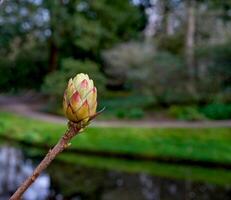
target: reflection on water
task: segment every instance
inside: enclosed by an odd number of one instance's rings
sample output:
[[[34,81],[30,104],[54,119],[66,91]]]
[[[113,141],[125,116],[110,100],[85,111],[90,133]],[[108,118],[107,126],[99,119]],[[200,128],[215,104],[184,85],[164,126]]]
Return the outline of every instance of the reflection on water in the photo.
[[[98,169],[94,167],[87,167],[77,164],[69,164],[55,160],[43,175],[38,178],[37,180],[24,196],[24,200],[80,200],[92,200],[96,199],[107,200],[170,200],[223,200],[230,200],[231,193],[231,189],[229,185],[220,186],[213,184],[183,180],[175,180],[172,178],[166,178],[155,176],[151,176],[145,173],[127,173],[114,170]],[[6,200],[9,196],[16,188],[21,181],[32,172],[33,166],[30,159],[25,159],[21,150],[7,146],[3,146],[0,150],[0,200]]]
[[[55,190],[60,192],[68,199],[84,199],[121,200],[197,200],[230,200],[231,191],[229,186],[225,186],[223,187],[210,184],[201,183],[197,183],[186,180],[183,181],[151,176],[141,173],[137,174],[95,169],[77,166],[67,167],[69,166],[62,167],[62,164],[54,163],[50,170],[57,171],[63,169],[66,173],[51,173],[51,180],[53,180],[55,184]]]
[[[6,146],[2,146],[0,149],[0,200],[5,200],[9,198],[10,194],[12,194],[17,188],[24,179],[33,172],[33,168],[32,163],[29,159],[25,160],[21,150],[12,147]],[[50,179],[48,175],[46,174],[42,174],[33,185],[29,188],[27,192],[25,193],[24,198],[30,200],[43,200],[47,198],[49,194]]]

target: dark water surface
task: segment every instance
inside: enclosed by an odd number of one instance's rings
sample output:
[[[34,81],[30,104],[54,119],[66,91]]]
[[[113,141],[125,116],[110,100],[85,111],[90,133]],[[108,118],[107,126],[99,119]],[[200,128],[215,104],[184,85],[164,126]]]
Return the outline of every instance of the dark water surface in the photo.
[[[217,168],[213,169],[196,167],[174,165],[170,164],[162,164],[151,162],[132,161],[94,158],[73,154],[71,155],[63,154],[59,159],[52,163],[49,167],[36,181],[28,191],[24,194],[24,200],[80,200],[84,199],[89,200],[97,199],[108,200],[199,200],[231,200],[231,172],[227,169]],[[7,200],[11,194],[15,191],[19,184],[31,173],[41,157],[38,156],[38,150],[3,144],[0,144],[0,200]]]

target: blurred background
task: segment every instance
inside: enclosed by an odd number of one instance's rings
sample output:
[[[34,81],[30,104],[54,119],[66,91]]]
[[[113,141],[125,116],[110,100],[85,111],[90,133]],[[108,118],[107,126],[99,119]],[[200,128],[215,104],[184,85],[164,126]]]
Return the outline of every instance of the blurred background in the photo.
[[[1,0],[0,5],[0,200],[6,200],[21,182],[33,169],[48,149],[54,145],[64,130],[66,121],[63,116],[62,106],[63,93],[69,78],[79,73],[87,73],[93,79],[98,89],[99,108],[107,107],[104,113],[81,135],[75,139],[71,148],[56,160],[25,195],[24,200],[67,199],[101,199],[105,200],[124,199],[144,200],[169,199],[230,199],[231,193],[231,30],[231,1],[227,0],[60,0],[53,1],[36,0]]]

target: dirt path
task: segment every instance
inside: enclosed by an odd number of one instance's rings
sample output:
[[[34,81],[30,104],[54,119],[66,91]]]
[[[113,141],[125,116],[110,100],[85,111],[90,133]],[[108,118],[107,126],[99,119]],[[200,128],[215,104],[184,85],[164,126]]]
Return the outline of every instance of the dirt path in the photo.
[[[128,120],[118,121],[120,120],[107,121],[95,120],[91,125],[91,126],[102,127],[175,127],[184,128],[191,127],[189,128],[210,127],[231,127],[231,120],[208,121],[198,121],[194,122],[184,121],[170,121],[142,120]],[[0,111],[6,111],[15,113],[35,119],[39,119],[40,120],[55,123],[59,123],[64,124],[68,121],[63,117],[61,117],[45,113],[40,112],[36,109],[40,106],[36,104],[35,103],[31,104],[28,103],[27,98],[31,98],[29,97],[16,97],[4,96],[0,95]]]

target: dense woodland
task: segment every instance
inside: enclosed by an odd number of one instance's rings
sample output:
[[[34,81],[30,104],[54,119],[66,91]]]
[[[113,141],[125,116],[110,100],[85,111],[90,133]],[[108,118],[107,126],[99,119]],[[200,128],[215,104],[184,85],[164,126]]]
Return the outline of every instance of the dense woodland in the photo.
[[[146,110],[153,110],[157,108],[170,107],[170,112],[177,117],[186,118],[190,112],[190,118],[195,119],[212,116],[215,118],[231,118],[231,1],[227,0],[120,0],[113,1],[109,0],[62,0],[56,1],[34,0],[8,1],[4,0],[0,6],[0,92],[16,93],[28,90],[34,90],[48,96],[53,102],[60,103],[67,80],[72,76],[80,72],[88,73],[95,81],[98,88],[101,101],[111,111],[115,112],[118,117],[125,117],[124,108],[132,107],[131,112],[128,117],[141,117]],[[214,111],[218,116],[214,117]]]

